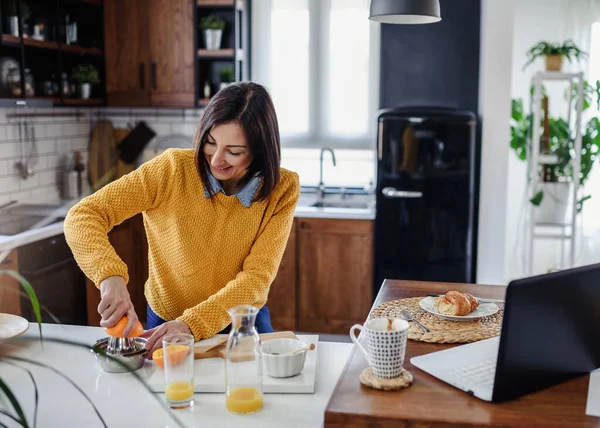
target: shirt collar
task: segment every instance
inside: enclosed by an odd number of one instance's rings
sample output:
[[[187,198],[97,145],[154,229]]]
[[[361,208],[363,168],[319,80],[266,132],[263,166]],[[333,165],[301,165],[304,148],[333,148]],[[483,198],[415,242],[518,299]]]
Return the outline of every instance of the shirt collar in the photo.
[[[249,208],[254,200],[257,191],[260,185],[261,179],[260,174],[257,172],[240,191],[232,196],[236,196],[245,208]],[[213,191],[213,195],[219,192],[226,194],[219,181],[207,170],[208,180]],[[204,197],[207,198],[210,196],[207,188],[205,185],[204,192]]]

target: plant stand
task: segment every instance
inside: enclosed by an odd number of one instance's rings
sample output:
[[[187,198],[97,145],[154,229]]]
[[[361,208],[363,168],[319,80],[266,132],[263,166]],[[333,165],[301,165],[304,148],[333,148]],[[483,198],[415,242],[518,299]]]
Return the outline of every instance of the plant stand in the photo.
[[[541,118],[542,82],[547,81],[562,81],[570,83],[567,119],[572,135],[574,130],[574,156],[571,163],[574,172],[567,204],[567,213],[571,213],[569,221],[564,220],[559,222],[540,222],[536,217],[536,207],[529,201],[529,217],[528,228],[526,232],[527,252],[527,272],[529,276],[533,275],[534,261],[534,243],[536,239],[561,240],[561,268],[573,267],[575,263],[575,246],[577,211],[577,204],[579,192],[579,174],[581,167],[581,154],[582,144],[581,123],[583,107],[583,94],[584,80],[583,73],[543,72],[537,72],[532,79],[534,90],[532,100],[533,124],[540,124]],[[540,126],[532,126],[532,137],[527,150],[532,155],[527,157],[527,187],[528,199],[531,199],[542,184],[539,171],[540,165],[556,163],[551,156],[540,154]],[[577,102],[574,112],[571,111],[573,85],[577,85]],[[565,267],[565,241],[569,241],[569,253],[567,263]],[[539,232],[539,227],[546,228],[556,228],[556,233]],[[571,117],[575,113],[575,118]]]

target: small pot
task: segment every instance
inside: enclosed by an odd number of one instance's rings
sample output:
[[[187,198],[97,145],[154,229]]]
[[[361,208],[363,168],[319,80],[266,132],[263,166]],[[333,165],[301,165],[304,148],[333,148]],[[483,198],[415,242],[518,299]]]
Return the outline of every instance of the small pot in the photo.
[[[209,30],[204,30],[205,48],[208,50],[216,50],[220,49],[222,36],[222,30],[217,30],[211,29]]]
[[[90,98],[91,90],[91,84],[89,83],[82,83],[84,84],[80,84],[79,88],[80,94],[82,99],[88,99]]]
[[[303,350],[295,354],[290,354],[294,351],[306,346],[307,344],[301,341],[294,339],[281,338],[265,341],[262,345],[262,355],[264,364],[264,368],[267,375],[274,378],[283,378],[295,376],[302,372],[305,362],[307,350]]]
[[[546,71],[561,71],[562,69],[563,60],[563,56],[561,55],[550,55],[545,57],[545,63]]]

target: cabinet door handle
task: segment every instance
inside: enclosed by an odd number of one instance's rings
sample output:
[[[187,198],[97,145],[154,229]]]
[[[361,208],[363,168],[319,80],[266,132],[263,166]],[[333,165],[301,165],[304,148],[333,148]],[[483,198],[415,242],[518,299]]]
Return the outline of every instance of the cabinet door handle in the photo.
[[[420,198],[424,195],[419,191],[401,191],[396,189],[392,187],[387,187],[382,189],[382,193],[385,197],[390,198]]]
[[[151,73],[152,89],[155,90],[156,90],[157,85],[156,80],[156,63],[152,62],[154,63],[151,63]]]
[[[144,63],[140,63],[139,66],[139,84],[141,90],[145,89],[145,65]]]

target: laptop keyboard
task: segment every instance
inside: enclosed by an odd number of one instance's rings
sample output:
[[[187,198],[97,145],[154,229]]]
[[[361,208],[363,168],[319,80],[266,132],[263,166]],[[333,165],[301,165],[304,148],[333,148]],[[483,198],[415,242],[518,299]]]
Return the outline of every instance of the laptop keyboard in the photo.
[[[467,385],[470,387],[481,387],[485,388],[492,387],[494,383],[495,374],[497,359],[495,358],[491,358],[474,364],[459,367],[450,371],[449,374],[451,375],[462,384]]]

